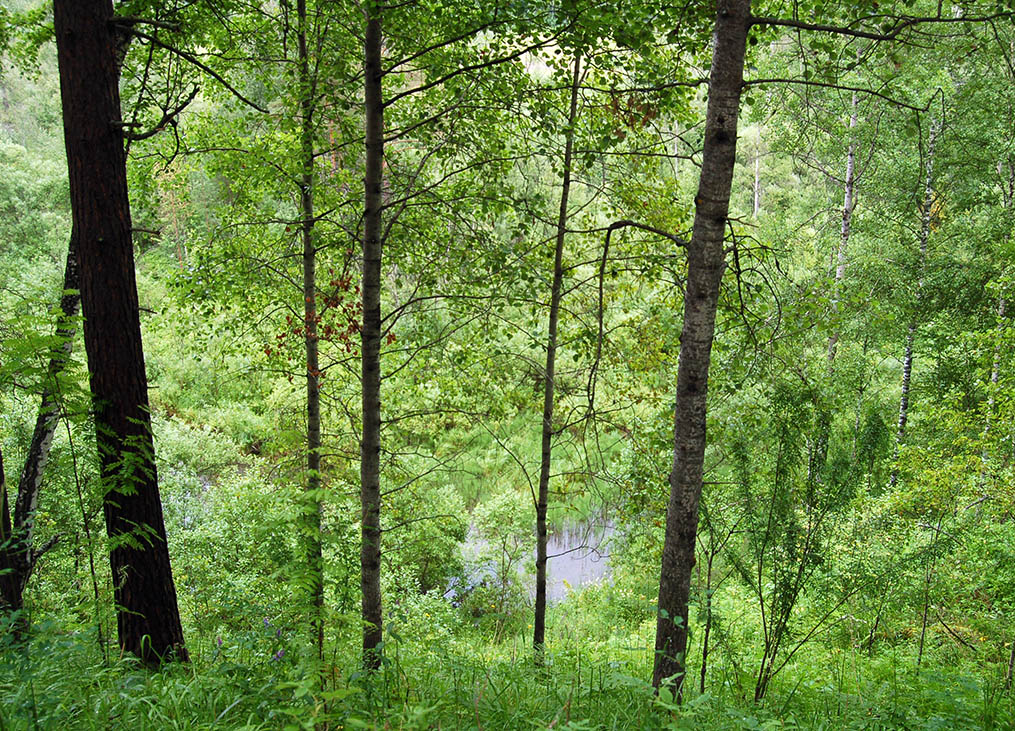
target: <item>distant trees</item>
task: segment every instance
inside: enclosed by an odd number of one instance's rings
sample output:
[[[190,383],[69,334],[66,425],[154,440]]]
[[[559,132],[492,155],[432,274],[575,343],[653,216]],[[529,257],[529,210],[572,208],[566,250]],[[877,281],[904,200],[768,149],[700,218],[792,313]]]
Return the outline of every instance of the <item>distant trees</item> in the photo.
[[[682,689],[686,665],[689,587],[694,566],[699,504],[702,494],[709,367],[721,279],[726,268],[724,242],[733,225],[729,218],[729,205],[734,166],[737,129],[749,31],[765,27],[781,27],[859,39],[872,44],[900,40],[907,31],[922,25],[986,22],[1012,14],[1003,7],[957,8],[951,16],[944,13],[940,4],[925,15],[880,15],[876,4],[860,3],[835,25],[836,7],[821,8],[808,19],[753,16],[750,0],[718,0],[698,194],[695,198],[695,222],[687,249],[688,263],[677,384],[674,452],[660,584],[653,684],[657,686],[670,679],[678,697]],[[848,238],[853,201],[848,189],[841,238]],[[835,79],[814,82],[808,69],[798,83],[837,88]],[[899,434],[904,433],[908,379],[906,375],[900,412]],[[830,339],[826,350],[829,363],[835,354],[836,339]],[[928,168],[927,199],[922,211],[929,216],[930,172]],[[759,698],[765,693],[764,671],[758,685]],[[827,12],[829,23],[814,19]],[[779,83],[797,83],[791,79],[780,79]]]
[[[349,531],[359,530],[359,563],[346,578],[359,592],[364,667],[379,669],[384,636],[383,578],[394,551],[381,554],[387,534],[423,518],[405,507],[391,517],[392,495],[454,461],[440,438],[457,428],[448,391],[472,389],[461,354],[468,349],[488,380],[500,355],[524,363],[527,396],[512,402],[538,437],[539,481],[529,480],[535,509],[536,579],[532,640],[538,660],[546,643],[548,505],[559,481],[553,469],[565,439],[581,440],[596,411],[595,381],[608,367],[611,332],[609,279],[634,270],[672,326],[666,334],[643,326],[631,346],[656,381],[653,397],[675,400],[652,683],[684,688],[700,504],[705,490],[712,358],[730,255],[736,272],[736,316],[757,303],[761,330],[783,317],[831,316],[816,350],[810,341],[791,352],[756,346],[767,359],[818,359],[819,369],[793,371],[802,383],[795,412],[767,391],[752,405],[771,403],[773,430],[741,430],[787,452],[770,465],[749,449],[729,471],[750,499],[769,490],[768,525],[715,518],[712,528],[738,526],[739,550],[716,533],[707,561],[757,562],[749,581],[764,614],[776,602],[784,612],[760,620],[766,643],[754,695],[760,700],[787,658],[792,614],[812,574],[803,572],[767,593],[773,550],[792,557],[798,536],[823,538],[824,515],[839,509],[842,445],[852,438],[850,480],[878,474],[888,460],[863,445],[866,413],[849,413],[851,431],[836,423],[837,385],[853,365],[847,245],[859,250],[864,208],[856,209],[864,87],[839,83],[836,73],[857,71],[882,42],[896,40],[920,23],[959,23],[973,4],[926,15],[886,14],[871,0],[847,10],[820,2],[808,17],[755,17],[750,0],[718,0],[708,29],[699,12],[681,11],[682,28],[672,30],[675,11],[665,3],[572,3],[549,17],[525,2],[479,8],[445,2],[436,21],[424,4],[348,6],[300,1],[247,5],[231,27],[207,32],[208,47],[227,36],[223,48],[200,58],[140,32],[176,64],[238,69],[257,119],[209,95],[203,129],[175,137],[176,153],[230,156],[214,173],[221,216],[221,261],[197,263],[180,277],[233,279],[220,287],[243,314],[269,324],[264,367],[300,384],[302,492],[298,529],[316,656],[325,656],[326,491],[338,460],[347,460]],[[138,313],[123,142],[138,124],[122,120],[118,87],[119,29],[146,22],[136,17],[115,23],[110,0],[54,4],[80,283],[121,645],[149,662],[185,652],[159,499]],[[747,231],[731,212],[741,98],[762,81],[835,91],[848,101],[848,127],[837,122],[831,136],[846,134],[845,175],[835,193],[836,246],[809,302],[785,314],[777,295],[768,301],[742,260]],[[33,559],[31,519],[40,466],[15,506],[5,499],[0,524],[0,582],[5,606],[16,610]],[[765,27],[789,34],[846,37],[864,49],[819,42],[801,54],[795,78],[744,80],[749,50]],[[678,111],[640,99],[684,86],[689,100],[699,84],[680,75],[697,61],[711,65],[702,127],[693,104]],[[672,145],[685,143],[699,170],[646,193],[651,161],[681,157]],[[609,250],[610,234],[630,226],[666,239],[663,246],[643,246],[626,259]],[[758,156],[754,157],[753,227],[762,227],[779,207],[773,175],[761,213]],[[660,131],[652,145],[613,148],[671,114],[688,133]],[[919,244],[923,270],[933,202],[931,132]],[[910,324],[901,391],[899,443],[905,435],[915,325]],[[566,350],[580,368],[591,362],[585,394],[565,383],[560,357]],[[51,439],[55,405],[44,395],[31,456]],[[1003,383],[999,334],[991,354],[989,418],[1004,406],[993,398]],[[665,72],[641,55],[644,45],[677,48]],[[579,311],[575,290],[597,286],[597,315]],[[177,75],[163,103],[168,126],[184,85]],[[602,254],[584,239],[582,255],[571,257],[570,241],[605,233]],[[466,419],[493,419],[495,409],[479,395]],[[996,161],[1011,209],[1011,154]],[[680,346],[674,389],[668,367],[664,338]],[[694,212],[690,241],[667,229]],[[723,382],[725,395],[747,398],[744,378]],[[420,591],[439,589],[441,577],[421,569]],[[627,211],[670,208],[645,225]],[[608,154],[626,158],[627,179],[603,161]],[[344,269],[325,288],[319,273],[331,263]],[[888,60],[888,79],[872,93],[883,98],[899,67]],[[214,266],[256,261],[239,277]],[[630,420],[641,428],[659,414],[646,407]],[[346,380],[327,392],[321,378],[341,370]],[[579,193],[570,187],[583,176],[602,179]],[[682,42],[714,32],[714,46]],[[178,23],[161,20],[152,28],[179,33]],[[627,69],[611,63],[625,54],[637,60]],[[696,180],[696,195],[683,192],[684,178]],[[771,367],[753,382],[772,386]],[[998,291],[997,320],[1005,316],[1005,298]],[[185,8],[194,18],[207,9],[195,2]],[[459,538],[468,517],[453,516]],[[274,315],[290,313],[285,332]],[[341,436],[327,427],[344,418]]]

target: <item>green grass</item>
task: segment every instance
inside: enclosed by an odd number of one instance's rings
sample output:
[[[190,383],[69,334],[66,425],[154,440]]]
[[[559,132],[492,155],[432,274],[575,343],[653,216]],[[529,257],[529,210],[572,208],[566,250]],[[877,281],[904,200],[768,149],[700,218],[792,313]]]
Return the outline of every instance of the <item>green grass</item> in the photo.
[[[0,659],[0,729],[272,729],[281,728],[454,729],[568,728],[573,729],[902,729],[1015,728],[1015,701],[1003,688],[1001,664],[940,664],[931,654],[917,674],[913,649],[908,644],[873,656],[810,643],[775,681],[764,703],[749,701],[750,677],[742,677],[730,661],[717,652],[705,695],[690,687],[681,706],[666,693],[656,696],[649,685],[651,620],[621,630],[589,626],[560,607],[552,614],[545,668],[534,668],[524,624],[496,645],[478,630],[442,628],[448,617],[405,617],[387,644],[385,666],[373,677],[359,673],[355,636],[333,638],[322,689],[314,688],[314,672],[295,646],[276,660],[268,631],[261,640],[241,644],[193,641],[194,662],[150,672],[125,659],[104,663],[93,635],[48,624],[37,627],[29,647],[4,646]],[[697,684],[693,657],[690,672]]]

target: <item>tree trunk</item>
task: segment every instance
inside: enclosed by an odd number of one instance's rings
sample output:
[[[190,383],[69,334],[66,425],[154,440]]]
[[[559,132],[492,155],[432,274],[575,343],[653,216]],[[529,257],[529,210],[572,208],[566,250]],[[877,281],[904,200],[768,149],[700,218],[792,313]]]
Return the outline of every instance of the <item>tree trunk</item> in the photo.
[[[43,474],[48,463],[52,442],[59,419],[58,385],[57,379],[64,369],[71,353],[76,329],[74,321],[80,305],[76,239],[72,233],[68,249],[60,307],[60,314],[55,328],[58,344],[51,352],[35,427],[18,485],[12,522],[8,497],[4,490],[4,531],[0,538],[0,570],[7,570],[0,584],[0,604],[6,611],[18,611],[23,605],[23,593],[39,553],[33,553],[34,521]]]
[[[321,536],[322,509],[321,491],[321,446],[320,381],[316,301],[316,262],[314,198],[314,83],[311,77],[307,44],[307,19],[306,0],[297,0],[298,28],[299,86],[301,113],[301,153],[303,169],[300,184],[301,235],[303,254],[304,337],[306,362],[307,432],[307,454],[305,548],[311,609],[310,628],[315,641],[318,660],[323,661],[324,626],[323,555]]]
[[[660,580],[653,683],[655,687],[672,678],[678,699],[682,692],[687,644],[688,601],[693,568],[706,441],[706,418],[708,374],[720,283],[725,267],[724,240],[728,223],[728,209],[734,167],[738,117],[748,28],[750,21],[750,0],[719,0],[714,39],[713,60],[710,75],[702,164],[691,240],[687,247],[688,267],[677,381],[674,452]]]
[[[844,200],[839,244],[837,254],[831,301],[831,307],[835,329],[829,338],[827,353],[829,369],[831,370],[835,359],[840,332],[837,320],[840,289],[847,265],[847,253],[851,227],[851,221],[855,205],[855,179],[856,145],[852,137],[853,131],[857,123],[857,95],[855,91],[852,97],[851,112],[848,128],[850,139],[847,154],[846,174],[844,186]]]
[[[95,417],[97,446],[104,489],[104,514],[111,547],[110,555],[120,647],[152,665],[171,656],[186,659],[159,494],[150,421],[135,277],[123,139],[119,124],[120,108],[111,0],[54,0],[54,13],[73,223],[77,242],[85,341]]]
[[[754,174],[752,188],[752,218],[758,218],[761,208],[761,198],[762,188],[760,174],[760,161],[761,153],[759,148],[754,155],[753,168]]]
[[[23,593],[19,586],[18,565],[14,551],[14,540],[10,506],[7,491],[2,449],[0,447],[0,600],[4,612],[17,612],[23,607],[22,599]]]
[[[361,574],[364,667],[371,670],[379,668],[381,660],[380,649],[382,638],[382,611],[380,579],[381,542],[379,473],[380,469],[380,345],[382,328],[380,304],[382,241],[381,235],[382,195],[383,115],[381,55],[382,37],[380,9],[372,4],[368,6],[365,42],[365,104],[366,154],[362,289],[363,321],[361,332],[362,425],[361,448]]]
[[[914,314],[909,322],[904,353],[899,412],[896,437],[893,453],[893,466],[890,476],[890,486],[894,487],[898,480],[898,467],[897,462],[901,447],[905,440],[906,426],[908,422],[913,355],[914,338],[917,325],[917,311],[920,304],[923,286],[934,198],[933,185],[933,173],[935,146],[940,128],[939,123],[932,122],[929,136],[925,170],[923,207],[921,213],[919,273],[915,298]]]
[[[560,202],[554,256],[554,264],[548,325],[546,362],[544,374],[544,396],[541,441],[541,456],[536,513],[537,556],[536,561],[536,589],[533,640],[536,663],[541,665],[544,645],[547,571],[547,520],[548,488],[550,475],[553,427],[555,362],[559,313],[561,298],[563,274],[562,261],[568,213],[568,204],[571,180],[574,127],[576,121],[581,62],[580,54],[575,56],[573,78],[565,140]]]
[[[702,654],[699,681],[699,693],[705,693],[710,645],[709,644],[713,620],[712,603],[712,572],[715,553],[709,551],[706,570],[705,599],[705,624],[702,642]]]

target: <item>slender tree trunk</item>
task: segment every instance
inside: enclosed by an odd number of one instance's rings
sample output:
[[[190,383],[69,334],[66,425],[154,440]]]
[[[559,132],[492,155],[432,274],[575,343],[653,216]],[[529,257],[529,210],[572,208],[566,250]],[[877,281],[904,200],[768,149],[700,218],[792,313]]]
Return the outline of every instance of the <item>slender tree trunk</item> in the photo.
[[[1013,681],[1013,675],[1015,675],[1015,641],[1011,642],[1012,648],[1009,655],[1004,683],[1004,688],[1007,693],[1012,689]]]
[[[321,535],[322,506],[321,493],[321,445],[320,378],[316,300],[316,262],[314,192],[314,107],[315,85],[310,73],[307,45],[307,17],[306,0],[297,0],[299,89],[301,112],[301,153],[303,169],[300,184],[301,233],[303,256],[304,335],[306,362],[307,434],[307,453],[305,549],[307,563],[312,616],[310,625],[319,661],[323,661],[324,626],[323,559]]]
[[[990,451],[988,444],[991,432],[991,426],[994,419],[995,411],[996,392],[999,379],[1001,363],[1001,347],[1006,301],[1002,293],[998,299],[996,337],[994,346],[991,373],[989,379],[987,406],[983,436],[983,445],[981,451],[981,460],[978,486],[980,490],[984,490],[987,481],[990,462]]]
[[[921,630],[918,646],[918,655],[916,663],[916,668],[918,673],[921,666],[924,649],[929,613],[929,597],[931,582],[933,578],[934,565],[933,550],[927,560],[928,564],[925,573],[925,588],[922,613]],[[932,543],[932,548],[936,550],[938,539],[939,541],[943,516],[939,515],[935,529],[935,533]]]
[[[898,480],[898,467],[897,462],[902,444],[904,444],[909,411],[911,375],[912,375],[914,338],[917,325],[917,311],[922,295],[934,197],[933,188],[933,169],[936,142],[940,127],[938,122],[932,122],[930,131],[925,168],[924,191],[919,244],[920,244],[919,275],[915,297],[914,314],[909,322],[904,353],[899,412],[895,444],[893,451],[893,466],[890,476],[890,486],[894,487]]]
[[[752,188],[752,218],[758,218],[761,208],[761,198],[762,190],[760,174],[760,164],[761,152],[757,149],[753,163],[753,172],[754,174]]]
[[[23,605],[22,599],[23,593],[19,588],[18,566],[14,551],[14,544],[13,529],[10,506],[8,497],[2,450],[0,447],[0,600],[4,612],[19,612]]]
[[[562,262],[568,213],[568,204],[572,170],[574,127],[577,116],[581,58],[578,54],[574,61],[573,77],[565,141],[561,190],[554,256],[554,265],[548,323],[546,363],[544,374],[544,395],[541,440],[541,457],[536,508],[536,536],[537,540],[536,583],[533,641],[536,663],[542,664],[545,633],[545,624],[547,569],[547,520],[548,488],[550,476],[553,427],[555,362],[559,312],[562,292],[563,266]]]
[[[854,91],[852,98],[851,113],[848,128],[850,139],[848,148],[840,238],[837,252],[835,273],[832,290],[831,305],[833,319],[838,317],[838,307],[841,284],[846,270],[848,245],[851,229],[851,221],[855,205],[855,181],[856,145],[852,137],[853,131],[857,123],[857,95]],[[833,333],[830,335],[827,349],[829,369],[831,369],[836,355],[837,346],[841,333],[836,319]]]
[[[186,659],[157,481],[138,308],[123,140],[119,124],[120,104],[111,0],[54,0],[54,14],[74,233],[77,239],[85,345],[87,353],[101,475],[105,491],[104,514],[111,545],[110,555],[120,647],[152,665],[171,656]]]
[[[19,482],[12,522],[6,490],[3,495],[5,516],[4,532],[0,538],[0,570],[7,570],[1,581],[0,605],[11,611],[18,611],[23,605],[23,593],[39,553],[33,547],[35,515],[44,471],[48,463],[52,442],[59,419],[58,377],[64,369],[71,353],[76,329],[74,321],[80,307],[79,283],[75,237],[72,233],[68,248],[59,316],[55,330],[58,342],[51,352],[35,426]]]
[[[366,152],[362,303],[363,307],[363,323],[361,333],[362,424],[361,451],[361,573],[363,636],[363,664],[368,669],[380,668],[380,646],[382,639],[382,611],[380,579],[381,542],[379,473],[380,467],[380,345],[382,329],[380,302],[382,243],[381,234],[382,192],[383,128],[382,76],[381,59],[382,33],[380,9],[370,3],[367,11],[365,45],[365,104]]]
[[[705,694],[709,652],[710,648],[709,643],[713,620],[712,607],[712,571],[715,554],[710,550],[707,560],[705,594],[705,624],[702,642],[702,657],[700,671],[699,693]]]
[[[703,155],[691,241],[687,247],[688,267],[677,381],[674,452],[661,570],[653,679],[655,688],[672,677],[678,698],[682,692],[687,644],[688,602],[693,568],[704,461],[708,375],[720,281],[725,268],[724,243],[735,158],[737,127],[748,28],[750,21],[750,0],[719,0],[715,31],[713,59],[710,75]]]

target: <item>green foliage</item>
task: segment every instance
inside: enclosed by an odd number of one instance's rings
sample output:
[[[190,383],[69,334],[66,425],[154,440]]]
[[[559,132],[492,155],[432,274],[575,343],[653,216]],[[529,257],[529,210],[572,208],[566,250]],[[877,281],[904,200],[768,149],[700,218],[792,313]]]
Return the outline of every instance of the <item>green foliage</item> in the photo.
[[[385,8],[386,106],[382,490],[385,663],[375,675],[359,671],[359,243],[362,210],[360,7],[308,0],[313,89],[299,81],[295,3],[135,1],[116,5],[163,45],[133,41],[124,65],[123,116],[144,132],[201,86],[191,105],[159,135],[129,144],[132,212],[159,473],[178,595],[193,665],[149,672],[117,659],[95,455],[89,440],[87,378],[80,351],[59,384],[63,412],[36,519],[37,540],[60,539],[35,569],[25,600],[33,631],[26,649],[0,626],[0,727],[9,728],[795,728],[1007,728],[1015,723],[1007,672],[1015,629],[1015,488],[1010,262],[1014,205],[1009,26],[927,26],[919,44],[889,45],[769,26],[752,28],[749,77],[815,82],[746,87],[724,280],[710,375],[707,469],[692,595],[686,702],[649,688],[660,557],[673,456],[673,404],[687,263],[681,245],[640,228],[614,229],[604,262],[605,227],[626,219],[684,238],[694,217],[703,97],[695,83],[707,74],[712,9],[659,3],[410,3]],[[47,4],[0,4],[0,43],[6,51],[0,106],[0,425],[11,497],[45,373],[70,223]],[[565,132],[576,141],[556,382],[550,524],[604,515],[613,523],[609,578],[550,606],[544,668],[530,666],[532,523],[552,242]],[[320,490],[305,494],[306,417],[300,192],[306,166],[300,120],[308,100],[313,107],[312,145],[324,436]],[[899,13],[936,13],[933,3],[796,3],[796,19],[875,30]],[[307,633],[305,539],[321,539],[325,565],[325,662],[316,662]],[[945,119],[935,157],[933,223],[925,259],[918,250],[928,117],[888,102],[887,96]],[[857,202],[839,276],[845,158],[851,143],[857,155]],[[912,324],[915,356],[906,435],[897,437],[902,349]],[[576,52],[584,59],[578,123],[566,129],[567,87]],[[321,533],[308,536],[307,505],[321,506]],[[198,71],[168,46],[198,59],[219,78]],[[755,2],[757,16],[785,12]]]

